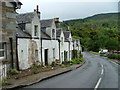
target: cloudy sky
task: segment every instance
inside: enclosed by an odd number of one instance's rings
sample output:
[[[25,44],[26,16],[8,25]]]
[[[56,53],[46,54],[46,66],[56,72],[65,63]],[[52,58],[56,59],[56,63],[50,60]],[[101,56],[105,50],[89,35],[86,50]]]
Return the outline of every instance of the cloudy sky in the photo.
[[[17,11],[20,13],[31,12],[33,12],[36,7],[36,5],[39,5],[40,10],[41,14],[41,19],[46,19],[58,17],[63,21],[63,20],[76,19],[83,18],[97,14],[104,13],[111,13],[118,12],[118,1],[120,0],[98,0],[100,1],[96,0],[20,0],[23,4],[21,9]]]

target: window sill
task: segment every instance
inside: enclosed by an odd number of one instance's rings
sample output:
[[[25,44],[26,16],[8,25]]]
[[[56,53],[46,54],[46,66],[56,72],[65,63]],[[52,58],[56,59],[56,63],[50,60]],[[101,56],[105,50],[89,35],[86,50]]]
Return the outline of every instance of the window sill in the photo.
[[[0,57],[0,61],[1,60],[5,59],[5,57]]]

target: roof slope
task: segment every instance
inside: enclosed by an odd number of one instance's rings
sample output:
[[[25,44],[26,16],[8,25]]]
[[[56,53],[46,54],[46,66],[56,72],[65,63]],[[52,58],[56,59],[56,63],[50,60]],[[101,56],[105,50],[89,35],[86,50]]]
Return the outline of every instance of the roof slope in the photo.
[[[53,19],[50,19],[46,20],[41,20],[41,27],[51,27],[53,22]]]
[[[31,35],[23,31],[24,29],[24,27],[23,26],[19,26],[18,24],[18,28],[16,32],[16,33],[18,37],[31,37]]]
[[[32,20],[34,16],[34,12],[29,13],[21,14],[17,15],[17,20],[18,24],[23,23],[28,23],[32,22]]]
[[[42,39],[50,39],[50,36],[44,32],[41,31],[41,35]]]
[[[70,32],[71,31],[63,31],[65,38],[69,38]]]

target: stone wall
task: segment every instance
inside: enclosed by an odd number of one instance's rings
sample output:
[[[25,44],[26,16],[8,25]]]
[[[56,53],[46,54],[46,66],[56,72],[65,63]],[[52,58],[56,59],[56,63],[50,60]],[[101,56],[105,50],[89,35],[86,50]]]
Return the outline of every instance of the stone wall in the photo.
[[[16,19],[15,15],[16,17],[16,12],[14,8],[14,5],[9,7],[8,8],[9,3],[11,6],[12,4],[7,2],[7,6],[6,7],[6,2],[1,2],[0,0],[0,24],[1,22],[0,26],[1,24],[0,29],[0,36],[3,36],[1,37],[0,38],[0,42],[5,42],[5,55],[4,55],[5,57],[1,60],[0,60],[2,64],[0,64],[0,65],[4,66],[5,64],[6,68],[5,70],[9,71],[10,69],[15,68],[16,68]],[[11,41],[10,39],[11,37]]]

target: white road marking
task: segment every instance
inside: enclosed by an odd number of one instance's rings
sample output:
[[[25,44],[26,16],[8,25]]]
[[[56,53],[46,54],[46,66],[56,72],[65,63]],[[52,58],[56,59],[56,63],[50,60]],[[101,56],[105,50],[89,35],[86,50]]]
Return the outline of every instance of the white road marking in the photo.
[[[100,83],[101,83],[102,77],[100,77],[94,89],[95,90],[99,87]],[[101,64],[102,69],[101,74],[102,76],[104,72],[104,70],[103,65]]]
[[[101,75],[103,75],[104,70],[102,68]]]
[[[98,87],[102,79],[103,78],[99,78],[99,79],[96,85],[94,90],[96,90]]]
[[[115,64],[118,65],[120,65],[116,63],[110,60],[109,59],[110,62]]]

